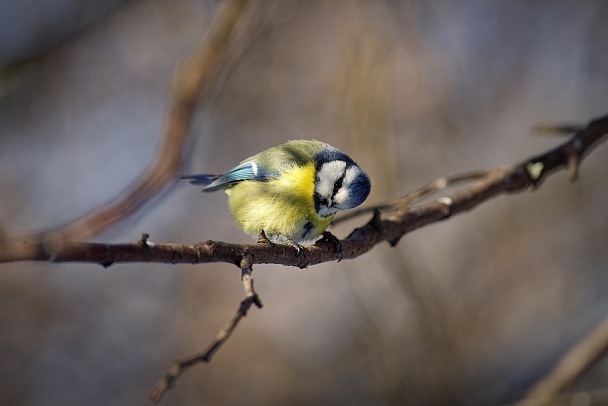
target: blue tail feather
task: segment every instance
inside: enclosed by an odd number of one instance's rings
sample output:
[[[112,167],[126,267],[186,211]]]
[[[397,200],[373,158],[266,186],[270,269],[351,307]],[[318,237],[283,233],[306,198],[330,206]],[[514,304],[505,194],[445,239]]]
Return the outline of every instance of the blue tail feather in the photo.
[[[222,175],[202,174],[197,174],[195,175],[191,175],[181,176],[180,179],[184,179],[189,180],[189,183],[194,185],[207,186],[220,177]]]

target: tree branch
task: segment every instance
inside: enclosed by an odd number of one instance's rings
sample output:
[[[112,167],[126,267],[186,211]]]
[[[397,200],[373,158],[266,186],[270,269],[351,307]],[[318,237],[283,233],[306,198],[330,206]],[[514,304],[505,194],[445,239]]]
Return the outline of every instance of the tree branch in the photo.
[[[532,187],[537,189],[545,178],[559,169],[565,168],[569,169],[571,181],[575,179],[580,162],[595,146],[605,139],[608,129],[608,115],[591,122],[588,126],[554,149],[509,167],[474,172],[476,182],[448,196],[408,209],[407,205],[400,206],[397,200],[392,203],[398,210],[384,219],[377,210],[368,224],[356,229],[345,239],[341,241],[343,259],[353,259],[372,249],[378,243],[387,241],[393,246],[406,234],[421,227],[446,219],[454,215],[470,210],[493,197],[506,193],[522,192]],[[244,255],[250,255],[255,263],[266,263],[303,267],[340,259],[340,253],[336,246],[327,240],[319,241],[312,246],[303,247],[302,256],[297,258],[292,247],[275,244],[236,244],[211,240],[196,244],[153,243],[144,238],[134,243],[110,244],[66,241],[59,237],[49,236],[46,241],[37,242],[5,240],[5,244],[0,244],[0,263],[30,260],[56,262],[81,262],[96,263],[106,267],[116,263],[141,262],[180,263],[198,263],[221,262],[239,265]],[[446,184],[449,179],[471,178],[470,173],[441,179],[430,184]],[[401,199],[409,204],[412,198],[410,194]]]

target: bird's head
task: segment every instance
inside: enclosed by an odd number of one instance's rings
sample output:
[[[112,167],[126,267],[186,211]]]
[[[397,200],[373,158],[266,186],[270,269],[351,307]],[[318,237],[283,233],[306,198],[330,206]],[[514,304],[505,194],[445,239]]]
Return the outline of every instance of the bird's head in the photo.
[[[315,186],[314,191],[314,202],[316,211],[320,216],[325,217],[333,214],[340,210],[350,209],[358,206],[365,201],[369,194],[371,189],[371,182],[367,175],[352,159],[345,154],[337,150],[324,151],[317,155],[315,159],[316,163]]]

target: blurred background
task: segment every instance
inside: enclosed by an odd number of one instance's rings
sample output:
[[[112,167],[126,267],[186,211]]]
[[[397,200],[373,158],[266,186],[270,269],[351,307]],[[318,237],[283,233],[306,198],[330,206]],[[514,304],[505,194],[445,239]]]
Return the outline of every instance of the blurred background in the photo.
[[[252,310],[211,363],[188,370],[162,401],[167,405],[380,405],[425,404],[492,405],[511,403],[550,369],[563,353],[608,315],[608,210],[608,148],[603,144],[584,161],[578,183],[570,184],[564,171],[549,178],[537,192],[496,198],[471,212],[408,234],[394,249],[385,244],[357,259],[300,269],[255,265],[255,283],[266,307]],[[348,153],[371,175],[373,188],[368,205],[402,195],[436,178],[475,169],[509,165],[555,146],[561,139],[531,135],[530,128],[537,122],[571,120],[585,122],[608,111],[608,3],[600,1],[479,2],[475,1],[287,1],[259,4],[254,30],[238,60],[218,78],[210,97],[197,109],[185,172],[222,172],[254,153],[291,138],[321,139]],[[15,234],[60,226],[107,202],[134,181],[152,160],[163,129],[174,68],[193,48],[209,24],[218,2],[205,0],[87,1],[1,0],[0,7],[0,220]],[[0,405],[147,405],[148,392],[175,359],[201,351],[235,311],[243,295],[239,269],[225,264],[193,265],[134,264],[103,267],[85,264],[16,263],[0,265]],[[182,183],[136,218],[95,240],[110,242],[137,240],[143,231],[151,234],[151,241],[189,243],[210,239],[250,242],[233,224],[223,193],[201,195],[199,189]],[[571,394],[606,389],[608,363],[601,362],[571,389]],[[368,219],[361,218],[332,230],[341,238]]]

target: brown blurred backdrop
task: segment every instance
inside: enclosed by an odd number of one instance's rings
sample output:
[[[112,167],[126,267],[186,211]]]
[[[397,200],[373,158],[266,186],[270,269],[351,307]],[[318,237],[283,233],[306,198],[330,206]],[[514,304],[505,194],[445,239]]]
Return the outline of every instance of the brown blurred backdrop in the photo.
[[[254,308],[210,365],[196,367],[184,374],[162,402],[168,405],[368,405],[435,404],[485,405],[510,403],[545,373],[565,351],[608,314],[608,182],[608,150],[605,145],[587,157],[577,184],[569,184],[565,172],[551,177],[538,192],[495,199],[472,212],[409,234],[394,249],[384,245],[357,259],[299,270],[277,266],[255,266],[256,287],[266,305],[260,312]],[[244,158],[287,139],[317,138],[348,152],[370,174],[373,186],[369,204],[396,197],[438,177],[474,169],[508,165],[554,146],[560,140],[530,135],[530,127],[539,121],[588,120],[608,111],[608,3],[597,1],[480,2],[476,1],[288,1],[260,3],[254,31],[237,63],[224,73],[195,117],[187,172],[221,172]],[[62,225],[109,200],[135,180],[151,160],[162,131],[174,68],[198,42],[218,3],[212,0],[86,1],[1,0],[0,13],[0,221],[16,233]],[[202,350],[235,310],[243,295],[238,269],[224,264],[181,266],[146,264],[100,266],[21,263],[0,266],[0,405],[146,405],[148,392],[174,359]],[[98,237],[97,241],[131,241],[148,231],[153,241],[190,243],[210,239],[250,242],[232,223],[223,193],[207,194],[184,184],[118,230]],[[572,391],[606,390],[608,363],[599,363]],[[340,238],[366,219],[361,219],[333,230]]]

